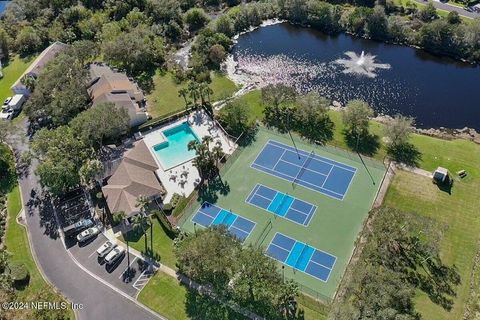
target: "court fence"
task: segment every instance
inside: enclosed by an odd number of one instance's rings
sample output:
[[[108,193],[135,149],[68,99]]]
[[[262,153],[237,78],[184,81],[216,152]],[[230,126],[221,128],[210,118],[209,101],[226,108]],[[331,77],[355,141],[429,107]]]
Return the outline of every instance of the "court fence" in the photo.
[[[316,290],[308,286],[301,284],[298,282],[296,282],[300,291],[304,294],[314,299],[322,302],[326,304],[330,304],[333,302],[333,298],[323,294]],[[300,298],[301,300],[301,295]]]
[[[234,138],[235,144],[238,147],[230,154],[225,154],[223,158],[218,162],[220,162],[219,169],[218,167],[220,177],[226,173],[240,156],[243,152],[245,148],[241,142],[243,138],[243,134],[236,138],[231,136],[229,138]],[[198,201],[200,189],[196,188],[192,194],[188,197],[188,201],[184,208],[182,213],[176,218],[176,226],[182,226],[186,221],[195,211],[200,204]]]

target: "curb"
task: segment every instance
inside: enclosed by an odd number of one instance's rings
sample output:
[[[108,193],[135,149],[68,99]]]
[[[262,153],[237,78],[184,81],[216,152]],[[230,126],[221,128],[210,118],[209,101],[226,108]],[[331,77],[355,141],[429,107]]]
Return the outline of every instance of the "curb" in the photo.
[[[162,320],[167,320],[167,319],[139,302],[130,296],[115,287],[98,276],[91,272],[78,262],[78,261],[69,250],[66,250],[68,255],[69,255],[73,262],[85,272],[95,279],[111,289],[129,300],[133,302],[137,305],[150,313],[156,317]]]
[[[18,217],[25,213],[23,195],[21,191],[21,187],[19,183],[18,185],[22,207],[21,209],[15,218],[15,223],[16,223],[25,229],[27,236],[29,248],[31,254],[35,264],[40,274],[43,279],[53,290],[55,292],[60,295],[72,305],[72,302],[64,293],[52,284],[49,279],[45,275],[43,270],[38,262],[37,257],[32,245],[30,234],[28,229],[28,225],[26,215],[25,216],[25,225],[18,222]],[[73,309],[73,314],[74,312],[75,319],[79,319],[78,309]]]

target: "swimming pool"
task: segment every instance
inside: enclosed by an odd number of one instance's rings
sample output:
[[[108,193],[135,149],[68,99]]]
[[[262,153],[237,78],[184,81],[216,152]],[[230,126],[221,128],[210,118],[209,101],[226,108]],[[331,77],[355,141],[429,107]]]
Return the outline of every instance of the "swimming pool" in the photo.
[[[193,140],[200,141],[188,123],[184,121],[184,123],[166,130],[162,131],[166,141],[153,146],[153,150],[163,169],[166,170],[173,168],[196,157],[194,150],[188,150],[188,143]]]

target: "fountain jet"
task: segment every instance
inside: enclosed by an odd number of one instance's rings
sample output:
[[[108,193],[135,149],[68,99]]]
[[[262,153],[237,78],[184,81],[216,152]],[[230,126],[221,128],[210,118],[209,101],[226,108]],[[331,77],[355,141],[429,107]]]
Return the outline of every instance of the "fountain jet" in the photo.
[[[354,74],[366,76],[370,78],[374,78],[378,75],[374,71],[377,69],[389,69],[392,67],[388,64],[375,63],[376,56],[362,51],[360,55],[357,55],[355,52],[349,51],[344,53],[350,59],[338,59],[334,62],[345,67],[344,68],[343,73],[348,74]]]

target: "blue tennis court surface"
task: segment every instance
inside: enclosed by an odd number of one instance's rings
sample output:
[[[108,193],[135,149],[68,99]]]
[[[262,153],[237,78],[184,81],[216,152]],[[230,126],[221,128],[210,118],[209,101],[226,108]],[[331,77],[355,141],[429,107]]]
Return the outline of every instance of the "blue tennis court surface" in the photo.
[[[289,266],[306,273],[326,283],[336,261],[336,257],[332,255],[302,243],[280,233],[276,233],[266,251],[266,255],[267,255]]]
[[[228,230],[243,242],[245,241],[255,227],[255,223],[236,214],[206,202],[199,208],[199,209],[192,219],[193,222],[205,227],[213,225],[218,225],[222,224],[227,226]]]
[[[302,150],[298,150],[298,155],[295,148],[273,140],[269,140],[252,164],[251,167],[310,189],[342,201],[356,172],[356,168],[308,152]]]
[[[308,225],[315,212],[317,207],[313,205],[286,194],[260,184],[257,184],[247,198],[246,202],[269,212],[287,219],[299,224],[306,226]]]

